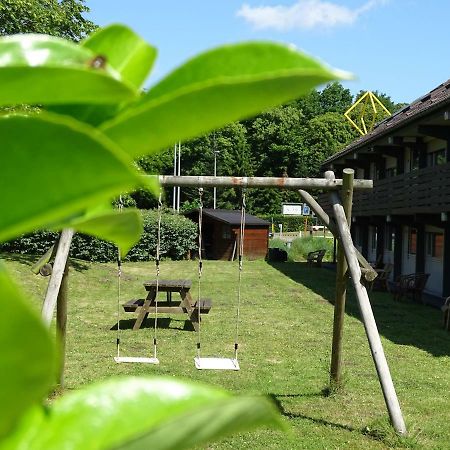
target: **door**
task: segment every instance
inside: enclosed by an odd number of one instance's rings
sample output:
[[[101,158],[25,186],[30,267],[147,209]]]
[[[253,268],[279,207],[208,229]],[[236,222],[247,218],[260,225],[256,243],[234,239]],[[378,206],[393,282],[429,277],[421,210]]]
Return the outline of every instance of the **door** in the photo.
[[[425,289],[425,291],[435,295],[442,296],[443,280],[443,260],[444,238],[444,229],[430,226],[426,226],[425,231],[425,272],[430,274]]]
[[[403,246],[402,267],[402,274],[416,273],[416,262],[417,240],[417,229],[413,227],[405,226],[403,228],[403,241],[406,245]]]

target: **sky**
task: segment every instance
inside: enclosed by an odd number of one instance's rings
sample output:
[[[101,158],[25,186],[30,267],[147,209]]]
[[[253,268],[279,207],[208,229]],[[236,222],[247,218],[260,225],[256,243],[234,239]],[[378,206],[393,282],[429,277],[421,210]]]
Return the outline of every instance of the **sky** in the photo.
[[[293,45],[333,67],[351,72],[356,76],[355,80],[343,83],[354,95],[361,90],[377,90],[390,96],[393,101],[409,103],[450,78],[450,66],[449,49],[445,50],[450,12],[450,1],[445,0],[205,0],[85,0],[91,11],[86,17],[101,26],[113,23],[122,23],[129,26],[158,49],[158,58],[147,85],[151,85],[188,59],[205,50],[224,44],[246,41],[274,41]]]

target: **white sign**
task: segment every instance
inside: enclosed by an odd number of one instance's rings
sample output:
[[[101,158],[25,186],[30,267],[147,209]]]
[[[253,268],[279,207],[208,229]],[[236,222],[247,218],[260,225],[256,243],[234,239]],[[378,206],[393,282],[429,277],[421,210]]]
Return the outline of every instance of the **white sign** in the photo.
[[[285,215],[302,215],[302,213],[304,205],[301,203],[284,203],[286,204],[282,204],[282,214]]]

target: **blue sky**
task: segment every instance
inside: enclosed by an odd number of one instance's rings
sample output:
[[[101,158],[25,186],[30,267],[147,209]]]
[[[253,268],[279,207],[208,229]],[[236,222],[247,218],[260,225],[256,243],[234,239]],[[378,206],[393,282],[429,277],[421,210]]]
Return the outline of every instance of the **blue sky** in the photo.
[[[195,54],[220,44],[251,40],[271,40],[292,44],[334,67],[352,72],[357,76],[357,80],[344,83],[354,94],[360,90],[378,90],[390,95],[395,102],[410,102],[429,91],[450,77],[450,65],[449,50],[445,50],[448,38],[447,32],[450,15],[450,2],[446,0],[325,0],[166,0],[162,1],[144,0],[85,0],[92,12],[87,16],[100,26],[119,21],[131,27],[148,41],[158,48],[159,56],[150,82],[157,80]]]

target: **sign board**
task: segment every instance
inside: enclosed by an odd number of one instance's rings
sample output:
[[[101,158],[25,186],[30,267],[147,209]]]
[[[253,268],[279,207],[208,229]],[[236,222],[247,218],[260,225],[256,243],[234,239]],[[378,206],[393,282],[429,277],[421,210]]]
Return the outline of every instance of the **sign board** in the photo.
[[[304,203],[285,203],[283,204],[282,205],[282,214],[285,215],[302,215],[304,207]]]
[[[310,209],[310,207],[306,204],[304,204],[303,207],[302,214],[305,216],[309,216],[311,212]]]

